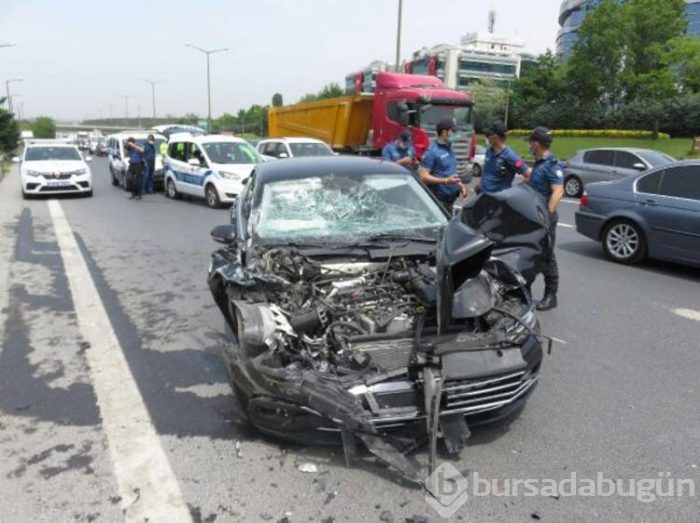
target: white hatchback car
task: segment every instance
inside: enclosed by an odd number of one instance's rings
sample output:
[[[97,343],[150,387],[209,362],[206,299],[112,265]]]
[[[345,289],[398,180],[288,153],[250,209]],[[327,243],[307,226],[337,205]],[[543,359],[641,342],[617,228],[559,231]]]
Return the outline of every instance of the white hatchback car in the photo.
[[[209,207],[218,208],[224,203],[231,203],[243,189],[245,180],[249,177],[256,164],[265,161],[247,141],[233,136],[217,135],[194,136],[188,133],[171,134],[165,161],[165,175],[164,180],[166,197],[177,198],[183,194],[205,198]]]
[[[23,197],[27,199],[37,195],[77,193],[89,196],[93,195],[93,182],[90,168],[86,162],[92,159],[88,156],[84,158],[75,145],[57,142],[33,143],[29,142],[24,150],[21,160],[17,157],[14,161],[21,162],[20,175]]]
[[[335,154],[331,148],[324,142],[313,138],[298,137],[292,138],[273,138],[262,140],[257,144],[257,151],[261,154],[279,159],[297,157],[324,156],[331,156]]]

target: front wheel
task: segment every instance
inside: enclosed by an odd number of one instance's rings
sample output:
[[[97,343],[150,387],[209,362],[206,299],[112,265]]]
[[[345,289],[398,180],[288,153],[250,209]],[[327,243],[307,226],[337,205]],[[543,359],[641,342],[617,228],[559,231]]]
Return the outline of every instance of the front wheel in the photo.
[[[612,222],[605,228],[602,239],[602,244],[605,254],[612,260],[619,263],[628,264],[632,264],[639,263],[646,256],[646,240],[639,226],[633,222],[628,220],[617,220]]]
[[[564,188],[566,196],[574,198],[578,198],[582,195],[583,191],[583,184],[580,178],[574,175],[571,175],[565,178],[564,184]]]
[[[207,204],[210,208],[219,208],[221,205],[220,199],[217,191],[213,184],[209,184],[206,188],[205,193]]]
[[[168,179],[166,183],[166,185],[165,192],[167,197],[171,199],[177,199],[180,197],[180,193],[178,192],[174,182],[172,179]]]

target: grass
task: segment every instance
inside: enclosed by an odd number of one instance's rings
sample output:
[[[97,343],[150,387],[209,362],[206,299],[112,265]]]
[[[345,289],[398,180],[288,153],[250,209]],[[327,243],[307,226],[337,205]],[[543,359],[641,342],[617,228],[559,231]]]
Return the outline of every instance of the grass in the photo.
[[[625,147],[655,149],[670,155],[678,159],[693,158],[700,158],[700,155],[691,155],[692,143],[692,138],[675,138],[654,140],[648,139],[568,137],[560,137],[553,140],[552,151],[559,160],[567,160],[579,150],[584,149],[602,147]],[[508,138],[508,145],[518,153],[524,160],[531,160],[532,158],[528,150],[528,144],[523,138]],[[486,142],[484,135],[477,135],[477,143],[482,145]]]

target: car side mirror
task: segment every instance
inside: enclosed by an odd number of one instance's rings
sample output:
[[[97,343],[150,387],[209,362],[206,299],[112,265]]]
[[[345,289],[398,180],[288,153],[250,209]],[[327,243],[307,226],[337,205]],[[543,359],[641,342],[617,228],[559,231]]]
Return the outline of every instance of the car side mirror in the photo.
[[[277,157],[282,159],[286,158],[290,158],[289,157],[288,153],[284,152],[277,154]]]
[[[214,241],[224,244],[229,245],[235,241],[236,237],[236,228],[232,225],[219,225],[214,228],[210,233],[210,235]]]
[[[646,170],[648,170],[647,169],[646,165],[640,162],[636,163],[631,167],[636,170],[642,172]]]
[[[196,158],[190,158],[187,162],[189,166],[197,167],[201,166],[201,165],[200,161]]]
[[[12,159],[13,164],[14,163],[18,163],[20,162],[20,158],[18,156],[14,156]]]

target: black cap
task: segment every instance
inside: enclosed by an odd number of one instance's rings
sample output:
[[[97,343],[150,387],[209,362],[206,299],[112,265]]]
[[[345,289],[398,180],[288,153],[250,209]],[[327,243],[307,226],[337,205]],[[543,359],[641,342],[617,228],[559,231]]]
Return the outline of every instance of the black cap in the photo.
[[[439,136],[443,130],[452,130],[456,129],[456,124],[453,118],[444,118],[439,121],[436,126],[436,131]]]
[[[502,122],[498,121],[493,123],[485,130],[486,136],[496,135],[502,138],[505,138],[507,133],[507,126]]]
[[[547,127],[539,126],[534,128],[530,135],[527,139],[527,141],[536,141],[545,147],[549,147],[552,143],[553,139],[551,132]]]
[[[399,139],[404,142],[410,141],[412,137],[412,133],[410,129],[404,129],[400,132],[399,137]]]

